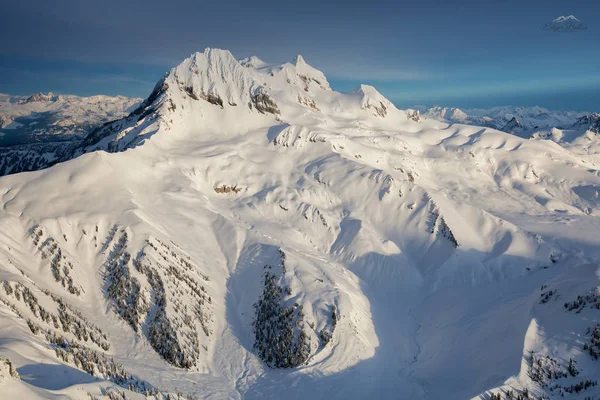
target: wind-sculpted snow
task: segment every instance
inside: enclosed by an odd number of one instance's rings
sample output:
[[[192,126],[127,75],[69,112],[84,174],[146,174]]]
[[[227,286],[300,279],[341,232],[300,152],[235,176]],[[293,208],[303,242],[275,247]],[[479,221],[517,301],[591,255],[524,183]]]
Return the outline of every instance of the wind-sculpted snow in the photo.
[[[35,399],[57,394],[77,399],[83,387],[93,396],[138,396],[127,389],[130,382],[146,382],[148,393],[182,392],[198,398],[387,399],[489,398],[524,397],[596,396],[598,337],[595,291],[600,254],[598,208],[599,168],[595,158],[546,140],[530,140],[488,128],[421,118],[414,110],[398,110],[370,86],[348,94],[332,91],[323,75],[300,58],[282,65],[269,65],[254,57],[239,61],[226,51],[209,50],[195,54],[167,74],[144,103],[128,116],[99,128],[68,156],[48,169],[0,178],[0,277],[13,291],[0,306],[0,357],[10,359],[23,380],[9,379],[0,384],[8,393]],[[17,283],[29,289],[45,312],[38,310],[28,294],[26,302],[16,300]],[[73,324],[64,332],[55,298],[60,299]],[[52,364],[60,386],[43,378]],[[100,369],[81,362],[89,350]]]
[[[280,145],[286,147],[292,147],[301,148],[307,143],[314,143],[318,141],[323,142],[326,140],[318,135],[319,134],[301,126],[289,126],[282,129],[273,140],[273,145]]]
[[[583,159],[598,162],[600,153],[600,114],[594,112],[590,113],[561,111],[551,111],[538,107],[498,107],[490,109],[484,109],[466,110],[466,113],[456,108],[433,107],[424,111],[424,115],[429,118],[456,123],[486,126],[529,139],[553,141]]]

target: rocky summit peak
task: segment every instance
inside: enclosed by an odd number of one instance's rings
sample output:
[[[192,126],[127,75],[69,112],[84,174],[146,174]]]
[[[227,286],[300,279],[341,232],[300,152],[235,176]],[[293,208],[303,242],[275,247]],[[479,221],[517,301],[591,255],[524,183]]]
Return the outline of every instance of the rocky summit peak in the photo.
[[[48,92],[48,94],[45,94],[41,92],[32,95],[22,102],[23,104],[35,102],[45,102],[52,101],[56,98],[52,92]]]
[[[269,65],[258,57],[256,56],[251,56],[239,60],[240,64],[244,66],[245,67],[258,69],[266,67]]]
[[[304,86],[307,91],[312,87],[319,88],[323,90],[331,90],[330,86],[324,73],[308,64],[301,55],[297,55],[291,62],[292,67],[288,73],[288,74],[294,74],[302,80],[301,86]],[[290,75],[288,78],[292,78]]]
[[[505,132],[514,132],[523,128],[519,120],[516,116],[513,116],[500,130],[504,131]]]
[[[385,117],[390,109],[395,109],[394,105],[371,85],[361,84],[352,93],[360,99],[361,107],[363,109],[373,111],[374,115],[380,117]]]
[[[298,55],[296,56],[295,56],[292,62],[293,64],[297,66],[300,65],[306,65],[306,63],[302,55]]]
[[[362,85],[352,94],[324,94],[331,91],[328,81],[322,72],[306,63],[301,55],[296,56],[293,61],[279,65],[268,65],[255,56],[238,60],[227,50],[207,48],[203,51],[194,53],[168,72],[158,83],[149,97],[128,117],[102,127],[91,133],[84,141],[82,147],[86,152],[98,149],[106,149],[110,151],[119,151],[139,145],[161,127],[194,126],[199,123],[199,119],[218,119],[222,125],[227,117],[220,110],[225,110],[231,117],[227,121],[249,120],[266,122],[272,119],[281,121],[296,113],[295,106],[307,107],[314,112],[327,112],[334,109],[333,104],[339,101],[355,107],[355,111],[365,110],[377,117],[383,118],[396,108],[372,86]]]

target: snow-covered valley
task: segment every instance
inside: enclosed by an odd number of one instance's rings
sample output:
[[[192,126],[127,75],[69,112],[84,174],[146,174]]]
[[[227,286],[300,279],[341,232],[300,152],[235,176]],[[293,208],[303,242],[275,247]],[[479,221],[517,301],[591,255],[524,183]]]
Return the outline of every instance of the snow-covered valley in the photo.
[[[255,57],[237,61],[227,50],[207,49],[188,58],[159,81],[151,95],[127,117],[99,127],[61,157],[62,162],[43,170],[0,177],[0,390],[9,398],[53,399],[126,398],[291,399],[415,399],[524,398],[582,398],[599,396],[600,304],[597,293],[600,252],[600,160],[594,151],[580,151],[550,140],[530,140],[490,128],[424,118],[415,110],[399,110],[373,87],[362,85],[349,94],[332,91],[324,74],[307,64],[301,56],[284,65],[269,65]]]

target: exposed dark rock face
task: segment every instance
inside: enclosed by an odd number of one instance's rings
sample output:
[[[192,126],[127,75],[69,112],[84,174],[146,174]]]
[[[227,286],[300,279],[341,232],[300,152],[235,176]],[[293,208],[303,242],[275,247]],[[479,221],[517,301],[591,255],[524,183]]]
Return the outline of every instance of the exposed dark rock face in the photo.
[[[252,102],[251,108],[253,104],[255,109],[261,113],[270,113],[275,115],[279,115],[280,113],[276,103],[272,99],[265,90],[261,88],[257,92],[257,93],[251,96]]]
[[[418,110],[414,110],[412,111],[408,111],[407,114],[407,119],[412,120],[416,122],[420,122],[422,121],[420,113]]]
[[[585,127],[590,131],[597,134],[600,134],[600,113],[592,113],[582,117],[577,121],[577,125]]]
[[[511,133],[517,130],[522,128],[522,126],[517,118],[518,117],[514,117],[504,125],[505,126],[500,129],[502,131]]]

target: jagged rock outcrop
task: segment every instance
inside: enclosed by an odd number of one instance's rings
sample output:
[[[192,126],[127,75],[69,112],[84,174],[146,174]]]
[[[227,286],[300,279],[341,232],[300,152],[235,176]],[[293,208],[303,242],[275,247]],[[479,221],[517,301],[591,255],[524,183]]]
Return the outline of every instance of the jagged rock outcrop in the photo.
[[[13,120],[5,116],[0,115],[0,128],[3,128],[8,125],[9,125],[12,121]]]
[[[580,127],[597,134],[600,134],[600,113],[592,113],[583,116],[576,121],[576,126]]]
[[[21,104],[25,104],[35,102],[45,102],[52,101],[56,100],[56,96],[51,92],[48,92],[48,94],[45,94],[40,92],[34,94],[30,96],[26,99],[20,101]]]
[[[407,119],[411,120],[415,122],[422,122],[422,119],[419,111],[417,110],[406,110]]]
[[[515,116],[504,125],[500,130],[501,130],[505,132],[515,132],[523,128],[519,121],[517,117]]]
[[[273,144],[279,146],[287,147],[302,148],[307,143],[325,142],[325,139],[317,133],[303,126],[291,125],[281,130],[273,140]]]
[[[370,110],[374,116],[382,117],[386,117],[390,109],[396,109],[394,105],[376,90],[373,86],[365,85],[363,84],[356,88],[353,93],[359,98],[361,110]]]
[[[288,68],[286,69],[284,65],[284,69],[289,79],[290,75],[290,72],[295,73],[302,83],[306,92],[309,90],[313,85],[323,90],[331,90],[329,83],[324,74],[320,71],[307,64],[303,57],[301,55],[297,55],[291,63],[294,67],[293,69]]]
[[[1,358],[0,356],[0,382],[6,378],[9,377],[17,380],[21,379],[17,371],[12,362],[9,358]]]

